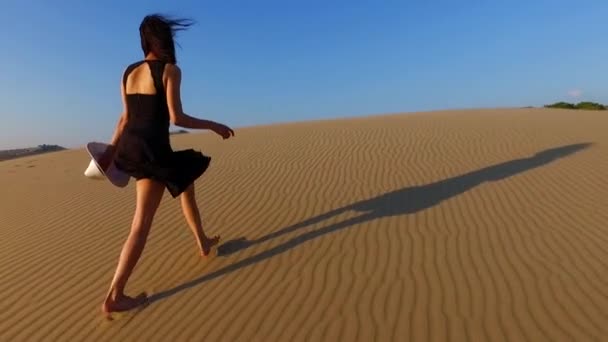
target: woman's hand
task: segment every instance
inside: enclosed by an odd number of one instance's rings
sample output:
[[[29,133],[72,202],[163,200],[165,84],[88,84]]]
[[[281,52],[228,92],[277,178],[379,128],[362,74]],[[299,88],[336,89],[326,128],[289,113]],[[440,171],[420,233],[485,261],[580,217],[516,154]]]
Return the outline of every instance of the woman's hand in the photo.
[[[227,139],[234,135],[234,131],[232,129],[225,125],[219,123],[215,123],[212,128],[212,129],[216,134],[221,135],[223,139]]]

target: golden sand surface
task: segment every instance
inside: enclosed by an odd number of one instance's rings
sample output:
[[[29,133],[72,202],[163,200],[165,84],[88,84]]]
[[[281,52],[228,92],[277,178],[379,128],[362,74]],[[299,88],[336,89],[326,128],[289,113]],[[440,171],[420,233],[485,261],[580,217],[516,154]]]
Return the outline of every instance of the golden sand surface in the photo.
[[[249,127],[236,130],[236,137],[225,141],[213,134],[195,133],[171,136],[174,149],[195,148],[213,157],[209,170],[196,182],[196,194],[207,233],[222,235],[222,244],[213,258],[201,259],[178,202],[165,192],[143,255],[126,289],[133,296],[145,290],[151,297],[151,304],[107,322],[99,311],[129,229],[135,205],[134,181],[123,189],[83,177],[90,158],[82,148],[0,162],[0,341],[501,341],[608,341],[608,115],[604,112],[539,109],[482,109],[385,115]]]

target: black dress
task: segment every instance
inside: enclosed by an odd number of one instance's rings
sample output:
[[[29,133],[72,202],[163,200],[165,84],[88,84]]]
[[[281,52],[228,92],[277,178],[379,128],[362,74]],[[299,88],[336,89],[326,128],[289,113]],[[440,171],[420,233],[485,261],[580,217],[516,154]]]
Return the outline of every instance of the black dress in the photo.
[[[117,144],[114,162],[117,168],[138,180],[146,178],[152,179],[163,183],[174,198],[178,196],[206,171],[210,163],[210,157],[192,149],[173,151],[170,144],[169,127],[170,123],[169,114],[162,77],[165,63],[157,60],[138,61],[128,66],[124,73],[122,82],[126,90],[126,81],[129,74],[137,67],[145,63],[149,65],[157,94],[126,94],[128,121]]]

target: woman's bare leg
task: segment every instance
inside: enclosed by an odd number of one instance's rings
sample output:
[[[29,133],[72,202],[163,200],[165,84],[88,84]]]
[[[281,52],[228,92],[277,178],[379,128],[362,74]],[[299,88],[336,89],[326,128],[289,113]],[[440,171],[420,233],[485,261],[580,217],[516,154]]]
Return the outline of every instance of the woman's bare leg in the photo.
[[[215,236],[209,239],[205,234],[202,225],[199,210],[196,201],[195,193],[193,183],[180,196],[183,213],[190,228],[195,236],[198,247],[202,256],[207,256],[213,246],[219,243],[219,236]]]
[[[122,311],[129,310],[143,303],[147,299],[143,297],[135,298],[129,297],[124,294],[124,290],[126,283],[142,253],[145,246],[155,213],[161,201],[164,190],[164,185],[155,181],[147,179],[137,180],[136,189],[137,193],[136,208],[129,236],[123,246],[115,274],[108,293],[102,306],[102,311],[107,314],[114,311]]]

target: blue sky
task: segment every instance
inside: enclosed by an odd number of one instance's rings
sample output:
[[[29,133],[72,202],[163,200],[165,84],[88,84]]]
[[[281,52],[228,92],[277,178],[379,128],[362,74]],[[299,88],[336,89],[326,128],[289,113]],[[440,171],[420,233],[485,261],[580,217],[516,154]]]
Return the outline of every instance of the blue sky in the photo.
[[[139,0],[94,2],[75,0],[4,0],[0,14],[0,39],[3,43],[0,87],[1,149],[48,143],[77,148],[88,141],[108,141],[121,109],[119,86],[121,74],[126,65],[143,58],[139,44],[138,25],[145,14],[157,12],[193,18],[198,23],[189,30],[178,34],[177,58],[183,71],[182,96],[186,113],[237,127],[266,123],[386,113],[458,108],[534,106],[561,100],[589,100],[608,103],[608,25],[608,1],[517,0],[505,1],[342,1],[266,1],[161,1]]]

